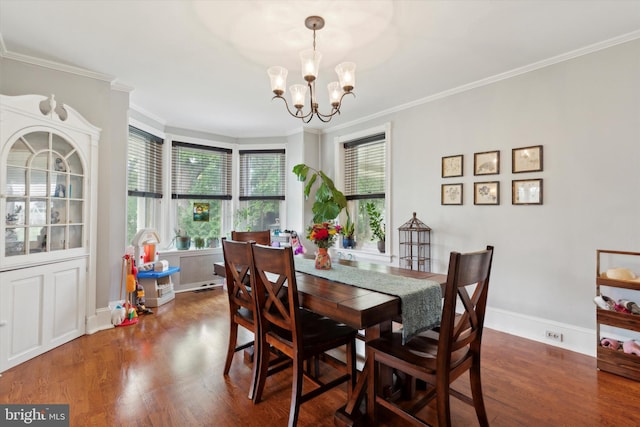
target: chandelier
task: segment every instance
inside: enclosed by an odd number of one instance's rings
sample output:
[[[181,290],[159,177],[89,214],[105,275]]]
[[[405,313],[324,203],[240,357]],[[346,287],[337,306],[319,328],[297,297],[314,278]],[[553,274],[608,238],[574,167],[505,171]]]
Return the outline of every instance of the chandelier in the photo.
[[[315,114],[321,122],[329,122],[335,114],[339,114],[342,100],[346,94],[356,95],[352,92],[355,85],[355,63],[345,62],[338,65],[335,70],[338,75],[339,81],[335,81],[328,84],[329,99],[331,104],[331,111],[327,114],[320,113],[316,97],[315,83],[318,76],[320,61],[322,56],[320,52],[316,51],[316,31],[322,29],[325,23],[323,18],[319,16],[310,16],[305,19],[305,26],[313,32],[313,49],[308,49],[301,52],[300,57],[302,65],[302,75],[307,84],[295,84],[290,87],[291,102],[295,108],[295,113],[291,110],[287,101],[283,96],[285,92],[286,80],[288,72],[286,68],[279,66],[270,67],[267,71],[270,78],[272,91],[275,95],[272,99],[278,98],[284,100],[288,113],[295,117],[302,119],[305,123],[309,123]],[[310,100],[310,111],[303,113],[307,89],[309,90]]]

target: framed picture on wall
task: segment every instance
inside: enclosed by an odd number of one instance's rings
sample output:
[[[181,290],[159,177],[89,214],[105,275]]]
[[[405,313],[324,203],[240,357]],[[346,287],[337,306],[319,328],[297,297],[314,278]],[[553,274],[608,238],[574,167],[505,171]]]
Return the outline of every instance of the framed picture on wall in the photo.
[[[474,153],[474,175],[486,175],[499,174],[500,170],[500,151],[491,151],[487,152]]]
[[[193,208],[193,221],[197,221],[208,222],[209,220],[209,215],[210,203],[194,203]]]
[[[455,184],[442,184],[441,189],[441,205],[463,205],[463,183],[457,183]]]
[[[542,205],[543,201],[543,179],[530,179],[528,180],[512,180],[512,205]]]
[[[512,172],[515,173],[534,172],[543,170],[543,148],[542,144],[537,146],[534,146],[518,148],[512,150]]]
[[[493,181],[491,182],[480,182],[474,183],[474,205],[499,205],[499,181]]]
[[[458,177],[463,176],[463,155],[455,155],[453,156],[442,157],[442,178],[453,177]]]

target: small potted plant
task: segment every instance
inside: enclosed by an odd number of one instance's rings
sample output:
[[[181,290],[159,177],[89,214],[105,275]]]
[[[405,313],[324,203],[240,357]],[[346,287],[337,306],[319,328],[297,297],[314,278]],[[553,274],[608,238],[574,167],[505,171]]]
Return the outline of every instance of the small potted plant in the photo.
[[[344,236],[342,242],[343,248],[348,248],[352,249],[356,247],[355,236],[355,224],[352,220],[348,211],[347,212],[347,217],[345,225],[341,230],[341,234]]]
[[[195,237],[194,242],[196,250],[197,249],[203,249],[205,244],[205,239],[202,237]]]
[[[191,244],[191,238],[185,233],[187,232],[179,229],[177,229],[173,231],[175,231],[176,235],[175,237],[176,249],[181,250],[187,250],[190,248]]]
[[[218,247],[220,243],[219,237],[217,232],[211,231],[208,236],[206,242],[206,247],[213,248]]]
[[[377,244],[379,252],[384,253],[385,251],[385,230],[382,215],[373,202],[368,202],[365,207],[369,218],[369,223],[371,230],[373,239],[377,239]]]

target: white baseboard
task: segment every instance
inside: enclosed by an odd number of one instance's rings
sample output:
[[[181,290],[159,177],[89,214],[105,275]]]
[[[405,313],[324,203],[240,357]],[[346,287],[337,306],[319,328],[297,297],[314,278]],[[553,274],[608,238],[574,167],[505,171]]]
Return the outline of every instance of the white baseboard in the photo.
[[[96,310],[96,314],[93,316],[88,316],[86,320],[86,334],[92,334],[99,331],[112,328],[114,327],[111,321],[111,310],[108,306],[104,308],[100,308]]]
[[[487,307],[485,322],[486,327],[517,336],[562,348],[590,356],[595,357],[596,353],[596,333],[595,329],[591,329],[583,328],[550,320],[499,309],[494,309]],[[561,334],[562,341],[547,338],[546,331],[552,331]]]

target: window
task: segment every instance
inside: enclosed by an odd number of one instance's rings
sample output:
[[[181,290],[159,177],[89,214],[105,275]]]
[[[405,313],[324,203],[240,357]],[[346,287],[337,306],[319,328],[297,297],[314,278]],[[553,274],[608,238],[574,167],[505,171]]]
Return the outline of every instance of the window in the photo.
[[[178,142],[172,142],[172,193],[171,197],[175,200],[176,228],[193,239],[198,237],[209,241],[208,246],[216,246],[219,238],[227,228],[230,203],[232,196],[232,151],[229,149]],[[208,207],[208,215],[202,215],[202,210]]]
[[[239,150],[240,165],[239,176],[239,207],[235,216],[234,226],[236,230],[266,230],[278,222],[284,209],[283,205],[285,198],[285,180],[286,158],[284,149],[277,150]]]
[[[157,228],[159,224],[160,206],[162,195],[162,153],[163,139],[157,137],[134,127],[130,126],[129,130],[127,176],[128,193],[127,210],[127,241],[131,242],[138,230],[146,228]]]
[[[387,178],[386,169],[386,133],[382,132],[357,139],[353,139],[343,143],[344,155],[344,193],[348,202],[347,208],[356,225],[355,232],[355,239],[359,249],[377,249],[377,240],[371,233],[366,205],[371,202],[384,218],[386,209],[385,196]]]

